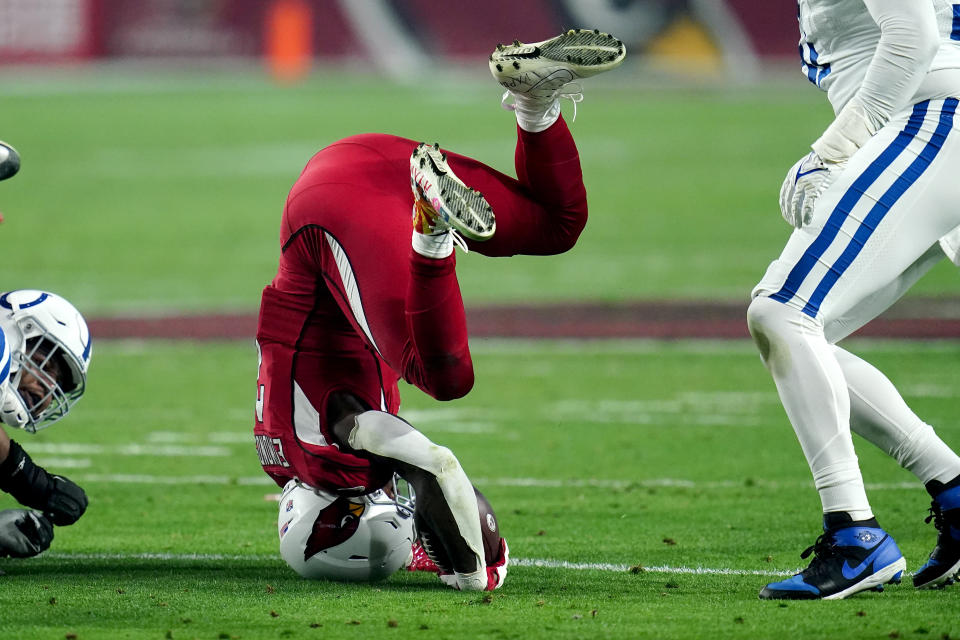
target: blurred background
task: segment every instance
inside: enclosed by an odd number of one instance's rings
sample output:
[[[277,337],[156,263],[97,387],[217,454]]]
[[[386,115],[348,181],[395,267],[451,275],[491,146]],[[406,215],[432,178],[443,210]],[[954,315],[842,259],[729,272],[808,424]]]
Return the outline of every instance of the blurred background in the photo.
[[[0,137],[21,151],[22,173],[0,186],[0,245],[7,257],[2,286],[55,289],[99,322],[96,333],[250,335],[260,293],[276,269],[279,217],[287,191],[312,153],[338,138],[370,130],[435,142],[513,174],[513,116],[498,108],[500,91],[487,72],[486,59],[496,42],[542,40],[570,27],[599,28],[621,37],[630,52],[624,67],[584,83],[585,98],[571,127],[579,144],[592,216],[577,248],[560,258],[501,260],[461,255],[459,271],[475,334],[582,335],[585,317],[593,319],[597,335],[746,335],[742,314],[750,292],[791,231],[778,215],[777,196],[783,174],[833,118],[825,98],[798,71],[796,13],[792,4],[747,0],[490,0],[484,2],[409,0],[0,0]],[[898,311],[901,318],[937,316],[940,333],[953,330],[955,273],[942,264],[910,294],[925,306]],[[185,314],[192,319],[186,326],[172,322]]]
[[[433,0],[142,0],[134,3],[117,0],[1,0],[0,5],[0,52],[6,64],[20,62],[51,63],[143,59],[169,60],[266,58],[271,70],[293,78],[314,64],[371,66],[400,79],[415,78],[417,65],[441,58],[445,62],[472,61],[488,52],[491,41],[514,39],[520,28],[530,39],[546,37],[566,27],[587,26],[615,33],[636,51],[715,73],[728,63],[747,73],[761,61],[791,56],[796,37],[795,15],[778,5],[754,0],[531,0],[521,3],[505,0],[437,2]]]

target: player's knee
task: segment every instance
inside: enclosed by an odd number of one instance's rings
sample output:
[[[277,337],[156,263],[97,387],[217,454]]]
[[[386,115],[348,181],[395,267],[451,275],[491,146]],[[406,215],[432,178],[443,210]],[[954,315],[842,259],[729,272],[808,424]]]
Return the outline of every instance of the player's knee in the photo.
[[[555,238],[554,245],[554,253],[558,254],[567,252],[575,246],[586,224],[586,211],[582,217],[560,228]]]
[[[435,399],[443,401],[453,400],[463,397],[471,390],[474,383],[474,374],[471,357],[467,353],[466,357],[447,356],[441,363],[435,362],[431,363],[431,378],[429,388],[429,392]]]
[[[771,341],[778,332],[777,328],[779,324],[784,305],[765,296],[757,296],[751,302],[747,311],[747,324],[751,335],[764,361],[768,360],[771,348]]]

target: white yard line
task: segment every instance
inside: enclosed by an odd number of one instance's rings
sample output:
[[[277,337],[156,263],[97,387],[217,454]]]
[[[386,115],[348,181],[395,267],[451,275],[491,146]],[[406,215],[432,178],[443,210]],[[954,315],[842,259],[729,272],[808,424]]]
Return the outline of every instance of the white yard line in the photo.
[[[585,563],[554,559],[524,558],[511,557],[509,566],[585,571],[597,571],[618,573],[634,570],[638,572],[695,575],[756,576],[778,576],[791,575],[793,572],[723,568],[695,567],[674,567],[666,565],[646,566],[611,563]],[[44,554],[41,558],[69,560],[130,560],[172,562],[260,561],[265,562],[282,562],[279,555],[260,554],[204,554],[198,553],[186,554],[164,553],[69,553],[49,552]]]
[[[31,454],[40,453],[44,454],[67,455],[151,456],[190,457],[228,457],[234,454],[228,447],[208,445],[195,446],[147,444],[102,445],[98,444],[69,443],[33,443],[29,445]]]
[[[756,480],[749,484],[741,480],[719,481],[699,481],[677,478],[649,478],[632,481],[626,480],[587,478],[548,479],[540,478],[508,477],[492,478],[476,477],[472,482],[481,487],[496,486],[522,488],[584,488],[606,490],[622,490],[633,487],[646,488],[725,489],[765,489],[774,490],[798,488],[812,488],[812,481],[791,481],[787,482]],[[167,476],[144,474],[71,474],[71,478],[80,483],[181,485],[230,485],[253,486],[276,486],[273,480],[265,475],[239,477],[224,475],[197,475]],[[898,490],[922,490],[920,483],[904,482],[892,483],[867,483],[866,488],[873,491]]]

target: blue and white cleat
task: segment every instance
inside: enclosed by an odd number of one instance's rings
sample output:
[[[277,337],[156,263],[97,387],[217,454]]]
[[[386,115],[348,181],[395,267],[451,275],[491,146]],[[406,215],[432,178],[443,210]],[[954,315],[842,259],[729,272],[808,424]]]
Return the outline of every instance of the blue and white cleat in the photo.
[[[913,585],[919,589],[942,588],[956,582],[960,573],[960,487],[955,487],[940,493],[932,502],[930,514],[925,521],[929,523],[932,519],[939,533],[937,543],[928,560],[913,576]]]
[[[814,545],[806,549],[801,556],[804,560],[813,552],[814,558],[806,569],[786,580],[766,585],[759,594],[760,599],[842,599],[861,591],[873,589],[881,592],[885,583],[899,583],[907,565],[894,539],[882,529],[875,527],[852,526],[825,533],[819,537]]]

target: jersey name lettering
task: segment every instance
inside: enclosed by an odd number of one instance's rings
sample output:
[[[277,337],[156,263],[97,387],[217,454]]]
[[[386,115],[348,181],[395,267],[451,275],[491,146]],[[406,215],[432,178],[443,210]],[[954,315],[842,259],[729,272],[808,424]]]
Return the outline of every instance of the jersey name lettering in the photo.
[[[255,435],[255,442],[258,455],[261,465],[265,467],[272,466],[290,467],[289,463],[284,456],[282,443],[280,438],[271,438],[265,435]]]

